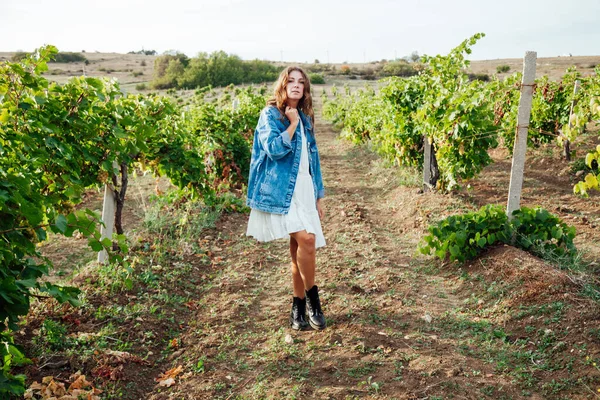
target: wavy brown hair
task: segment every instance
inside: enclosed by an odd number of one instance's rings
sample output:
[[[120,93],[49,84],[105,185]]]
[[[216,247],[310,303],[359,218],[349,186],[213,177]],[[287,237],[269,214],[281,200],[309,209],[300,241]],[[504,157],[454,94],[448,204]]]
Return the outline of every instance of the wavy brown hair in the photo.
[[[287,94],[286,87],[288,83],[289,76],[293,71],[297,71],[301,73],[305,82],[304,85],[304,93],[298,104],[298,109],[310,117],[312,123],[314,123],[314,113],[312,101],[312,97],[310,91],[310,81],[308,76],[301,67],[293,66],[288,66],[280,74],[278,79],[274,86],[274,96],[267,101],[267,105],[276,106],[282,114],[285,115],[285,108],[287,104]]]

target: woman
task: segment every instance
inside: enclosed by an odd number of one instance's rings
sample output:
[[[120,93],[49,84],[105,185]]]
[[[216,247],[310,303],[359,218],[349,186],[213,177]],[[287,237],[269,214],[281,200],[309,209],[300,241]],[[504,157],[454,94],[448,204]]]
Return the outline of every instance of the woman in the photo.
[[[326,328],[326,322],[321,309],[318,288],[315,284],[316,249],[325,245],[320,219],[324,216],[321,200],[324,195],[319,156],[314,135],[314,115],[310,90],[310,80],[300,67],[287,67],[280,75],[275,85],[274,96],[267,102],[267,106],[261,113],[254,137],[249,179],[247,204],[251,207],[247,233],[260,241],[268,241],[289,237],[293,291],[293,303],[290,318],[290,326],[296,330],[306,329],[309,325],[318,330]],[[308,323],[304,316],[308,311]]]

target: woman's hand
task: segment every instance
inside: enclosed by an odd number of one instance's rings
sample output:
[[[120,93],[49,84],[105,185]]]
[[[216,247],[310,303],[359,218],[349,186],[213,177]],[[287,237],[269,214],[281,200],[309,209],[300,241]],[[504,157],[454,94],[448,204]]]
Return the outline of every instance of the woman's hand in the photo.
[[[296,127],[299,121],[299,117],[298,110],[295,108],[291,108],[293,107],[286,106],[285,114],[287,118],[288,118],[292,126]]]
[[[323,198],[319,198],[318,200],[317,198],[316,207],[318,212],[319,218],[322,220],[324,218],[325,214],[323,206],[321,201],[322,199]]]
[[[285,130],[287,131],[291,141],[292,138],[293,139],[294,134],[299,121],[299,117],[298,110],[295,108],[291,108],[293,107],[286,106],[285,114],[286,116],[290,121],[290,126]]]

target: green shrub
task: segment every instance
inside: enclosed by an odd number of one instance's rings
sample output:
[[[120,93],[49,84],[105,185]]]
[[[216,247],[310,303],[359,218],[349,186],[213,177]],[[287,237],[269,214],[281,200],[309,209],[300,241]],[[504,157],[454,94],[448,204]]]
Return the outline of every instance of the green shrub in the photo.
[[[148,89],[146,84],[144,83],[140,83],[135,86],[135,89],[138,91],[143,91]]]
[[[433,254],[441,259],[462,262],[474,258],[488,246],[498,243],[513,244],[517,247],[546,259],[554,259],[576,255],[576,249],[572,241],[575,235],[575,228],[567,225],[546,210],[539,208],[532,209],[524,207],[513,213],[513,220],[509,222],[503,207],[496,205],[488,205],[475,212],[471,212],[461,215],[451,216],[429,227],[429,235],[425,236],[419,247],[419,251],[424,254]]]
[[[412,76],[417,74],[417,72],[412,65],[404,61],[397,61],[393,62],[389,62],[384,65],[381,72],[383,76],[396,76],[405,77]]]
[[[133,77],[137,77],[143,75],[143,72],[141,71],[134,71],[132,74]]]
[[[143,50],[143,49],[139,51],[129,51],[128,54],[136,54],[145,55],[149,55],[154,56],[152,55],[157,55],[157,51],[155,50]]]
[[[88,59],[86,57],[79,53],[67,52],[58,52],[52,61],[49,62],[62,63],[84,62]]]
[[[598,174],[599,170],[598,168],[599,166],[597,160],[591,160],[590,165],[587,164],[585,158],[579,158],[572,162],[571,161],[570,170],[571,174],[575,174],[580,171],[584,171],[584,176],[590,173]]]
[[[543,258],[561,258],[576,251],[573,241],[575,234],[575,228],[564,223],[556,216],[546,210],[541,208],[531,209],[524,207],[513,212],[514,218],[511,225],[512,231],[515,234],[516,246]]]
[[[334,67],[327,64],[315,63],[313,64],[307,65],[305,68],[306,71],[310,73],[320,73],[332,71]],[[319,60],[314,60],[317,61]]]
[[[204,95],[212,90],[212,86],[208,85],[209,86],[202,87],[195,90],[194,93],[195,95],[200,96]]]
[[[488,74],[480,73],[482,74],[468,74],[468,76],[471,81],[476,80],[487,82],[491,79],[490,78]]]
[[[49,319],[45,319],[40,329],[40,336],[36,339],[40,345],[54,351],[65,349],[70,344],[70,340],[67,335],[67,328],[62,323]]]
[[[32,53],[22,52],[17,52],[11,57],[11,61],[14,62],[19,62],[30,55]]]
[[[510,66],[505,64],[501,65],[499,65],[496,67],[497,73],[505,73],[509,71],[510,71]]]
[[[507,228],[508,219],[502,206],[488,205],[475,212],[451,216],[428,228],[430,234],[424,237],[425,244],[420,246],[419,250],[424,254],[429,254],[433,251],[438,258],[444,259],[448,256],[451,261],[463,262],[477,256],[486,246],[501,242],[508,242],[511,236]]]
[[[310,83],[313,84],[325,84],[325,80],[323,76],[321,74],[313,73],[311,74],[309,74]]]

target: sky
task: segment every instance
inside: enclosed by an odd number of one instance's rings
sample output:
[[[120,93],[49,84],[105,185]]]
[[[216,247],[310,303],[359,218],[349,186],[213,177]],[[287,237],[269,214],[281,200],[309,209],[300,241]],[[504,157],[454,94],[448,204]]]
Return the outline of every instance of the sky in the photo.
[[[362,0],[310,0],[291,2],[268,0],[161,0],[0,0],[0,51],[30,51],[44,44],[56,45],[61,51],[112,52],[124,53],[143,49],[163,52],[174,49],[192,57],[201,52],[224,51],[242,58],[292,62],[312,62],[316,59],[323,63],[364,62],[404,57],[414,52],[431,55],[444,54],[475,33],[482,32],[487,35],[473,47],[472,60],[507,58],[522,58],[527,50],[536,51],[539,58],[567,55],[600,55],[600,0]]]

